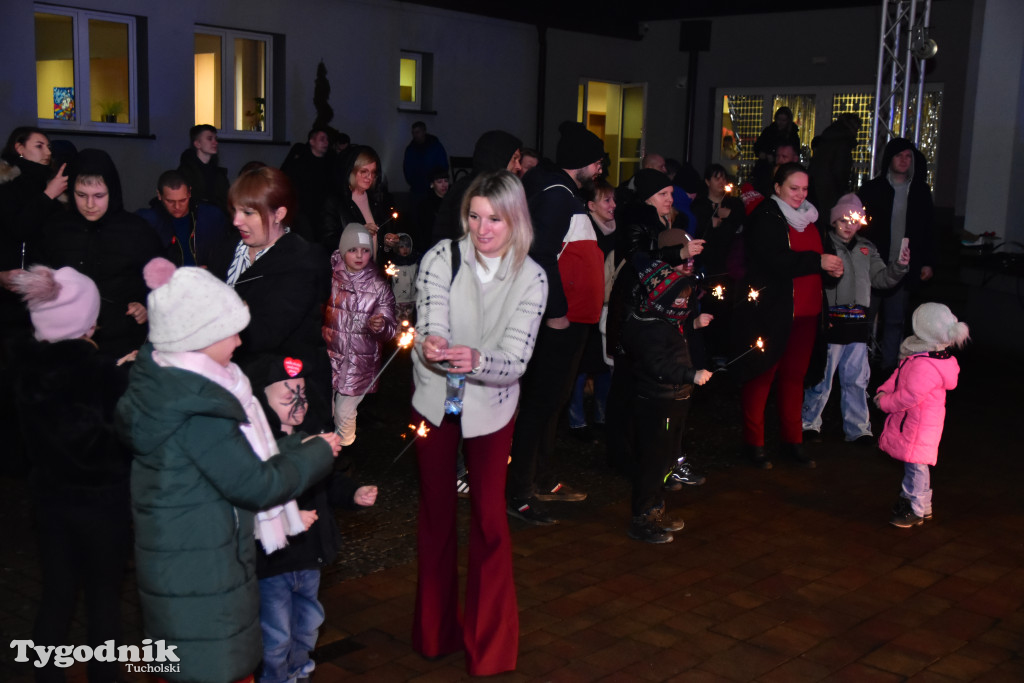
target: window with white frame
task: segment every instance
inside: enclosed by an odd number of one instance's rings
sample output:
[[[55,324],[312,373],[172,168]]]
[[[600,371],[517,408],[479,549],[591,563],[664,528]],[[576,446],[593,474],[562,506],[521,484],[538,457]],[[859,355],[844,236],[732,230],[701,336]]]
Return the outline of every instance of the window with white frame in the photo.
[[[195,124],[211,124],[228,137],[268,139],[272,138],[273,64],[273,35],[202,26],[197,26],[194,38]]]
[[[403,50],[400,51],[399,70],[398,110],[420,111],[432,113],[433,101],[432,95],[433,85],[433,53]]]
[[[83,10],[53,5],[36,4],[34,21],[37,95],[37,116],[41,127],[49,129],[81,130],[126,133],[138,132],[138,94],[136,17]]]

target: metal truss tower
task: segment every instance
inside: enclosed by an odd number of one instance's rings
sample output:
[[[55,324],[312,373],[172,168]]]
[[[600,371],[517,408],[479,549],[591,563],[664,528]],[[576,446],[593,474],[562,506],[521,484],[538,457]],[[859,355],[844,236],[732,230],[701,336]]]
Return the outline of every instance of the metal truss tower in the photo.
[[[908,129],[915,144],[919,146],[923,105],[925,60],[935,54],[936,44],[928,38],[931,0],[883,0],[878,62],[871,137],[871,176],[877,175],[883,147],[892,137],[907,137]],[[912,102],[915,119],[912,126],[908,125],[907,114]]]

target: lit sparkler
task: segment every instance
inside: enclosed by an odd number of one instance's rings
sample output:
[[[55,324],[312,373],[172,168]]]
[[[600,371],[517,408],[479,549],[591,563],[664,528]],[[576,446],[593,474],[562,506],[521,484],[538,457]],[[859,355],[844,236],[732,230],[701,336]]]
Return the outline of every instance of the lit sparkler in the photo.
[[[729,183],[724,186],[724,192],[727,194],[731,194],[735,186],[731,183]]]
[[[403,320],[401,324],[403,331],[399,334],[396,349],[375,375],[360,398],[366,395],[375,384],[389,364],[391,363],[401,350],[409,348],[415,340],[416,329],[410,325],[408,320]]]
[[[397,220],[400,214],[396,211],[391,214],[391,216],[380,224],[379,223],[378,229],[386,225],[393,220]]]
[[[858,224],[862,226],[866,226],[868,221],[866,215],[860,213],[856,211],[852,211],[843,216],[843,220],[850,223],[854,223]]]
[[[391,464],[395,464],[401,457],[415,442],[418,438],[427,436],[430,430],[426,425],[422,419],[418,427],[410,423],[409,428],[414,430],[414,436],[410,442],[401,450]],[[405,438],[406,434],[403,434],[403,438]]]
[[[760,289],[755,289],[751,286],[748,295],[748,301],[752,302],[756,304],[758,301],[760,292],[764,290],[767,287],[763,287]]]
[[[712,288],[711,293],[715,298],[720,300],[724,300],[725,287],[721,283]]]
[[[732,360],[727,363],[722,367],[728,367],[755,349],[764,352],[765,348],[765,341],[759,336],[751,347]]]
[[[394,263],[389,261],[386,265],[384,270],[385,274],[389,277],[395,277],[399,273],[399,269]]]

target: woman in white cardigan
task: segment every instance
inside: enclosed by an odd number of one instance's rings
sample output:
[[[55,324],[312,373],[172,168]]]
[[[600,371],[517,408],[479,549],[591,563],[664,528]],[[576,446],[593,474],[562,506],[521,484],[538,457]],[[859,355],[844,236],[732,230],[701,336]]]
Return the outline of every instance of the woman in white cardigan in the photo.
[[[548,284],[543,270],[527,254],[534,235],[521,182],[506,170],[480,175],[466,192],[460,211],[465,236],[455,242],[443,240],[423,256],[417,280],[417,328],[421,341],[414,356],[413,420],[429,422],[430,435],[417,441],[420,482],[418,530],[418,587],[413,630],[413,648],[430,659],[464,649],[470,675],[490,675],[515,669],[518,646],[518,616],[505,502],[506,473],[521,378],[532,354],[547,297]],[[472,514],[464,617],[460,618],[458,587],[456,513],[458,495],[452,483],[460,435],[469,472]],[[462,414],[445,414],[447,373],[465,374]]]

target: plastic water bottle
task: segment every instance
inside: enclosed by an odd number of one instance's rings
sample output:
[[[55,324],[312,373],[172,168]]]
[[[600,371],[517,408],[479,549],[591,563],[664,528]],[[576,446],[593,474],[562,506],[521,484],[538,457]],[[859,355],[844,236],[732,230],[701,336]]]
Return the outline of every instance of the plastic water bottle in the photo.
[[[446,376],[446,396],[444,406],[444,410],[446,414],[455,415],[460,415],[463,408],[463,399],[466,375],[462,373],[448,373]]]

